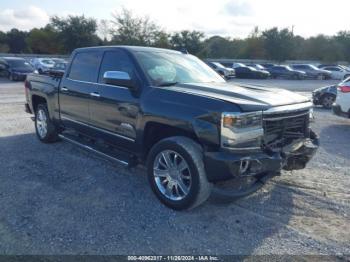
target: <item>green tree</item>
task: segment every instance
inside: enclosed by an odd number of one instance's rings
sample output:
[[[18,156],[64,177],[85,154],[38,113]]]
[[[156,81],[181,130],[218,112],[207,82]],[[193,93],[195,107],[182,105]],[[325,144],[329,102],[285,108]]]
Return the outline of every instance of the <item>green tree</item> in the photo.
[[[49,26],[44,27],[46,28],[36,29],[36,28],[31,30],[26,41],[27,41],[28,46],[33,53],[40,54],[57,54],[62,52],[63,48],[63,47],[60,43],[58,33],[57,33]]]
[[[262,38],[264,42],[264,47],[266,51],[266,55],[268,59],[279,61],[284,61],[288,59],[291,59],[294,52],[294,45],[293,41],[294,37],[293,32],[286,28],[281,30],[276,27],[272,28],[273,29],[266,30],[262,32]]]
[[[170,42],[173,48],[178,49],[176,50],[186,49],[189,53],[197,55],[199,55],[203,48],[203,43],[204,33],[198,31],[194,31],[182,30],[184,31],[177,32],[171,35]]]
[[[111,20],[111,28],[110,32],[112,36],[112,44],[132,45],[157,46],[168,47],[168,35],[155,23],[148,18],[150,17],[138,17],[134,15],[130,10],[124,9],[119,13],[112,15],[114,20]]]
[[[7,43],[7,38],[6,33],[2,32],[1,30],[0,32],[0,53],[7,53],[9,51],[9,47]]]
[[[9,48],[9,52],[12,53],[25,53],[29,51],[27,46],[26,39],[28,33],[14,28],[15,29],[11,29],[6,35],[7,40],[7,44]]]
[[[69,53],[75,49],[81,47],[95,46],[103,43],[102,42],[97,35],[97,23],[95,19],[91,18],[87,18],[83,15],[84,16],[68,16],[68,18],[61,18],[57,16],[52,17],[49,26],[58,34],[58,38],[63,48],[63,52]]]

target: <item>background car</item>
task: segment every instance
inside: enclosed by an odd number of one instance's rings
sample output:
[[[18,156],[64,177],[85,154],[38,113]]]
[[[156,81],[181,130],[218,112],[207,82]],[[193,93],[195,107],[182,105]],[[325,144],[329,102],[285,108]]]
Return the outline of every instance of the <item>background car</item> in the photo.
[[[305,79],[306,77],[306,73],[302,71],[292,69],[291,67],[283,65],[278,65],[280,66],[274,66],[267,69],[267,70],[271,75],[272,78],[277,78],[279,77],[291,79]]]
[[[249,66],[255,68],[259,70],[265,70],[267,69],[263,66],[259,64],[248,64],[245,66]]]
[[[312,96],[314,105],[321,105],[325,108],[329,109],[333,107],[332,106],[336,99],[337,93],[337,85],[333,85],[331,86],[322,87],[317,89],[316,89],[312,92]]]
[[[334,105],[333,103],[333,112],[337,115],[345,117],[350,118],[350,77],[341,82],[337,87],[337,97],[335,103]]]
[[[11,57],[2,57],[4,58],[0,58],[0,75],[7,77],[12,81],[21,80],[25,80],[27,75],[27,74],[32,73],[34,72],[34,68],[24,59],[23,58]]]
[[[54,67],[47,72],[51,75],[54,75],[63,76],[67,67],[68,63],[69,62],[58,62],[60,63],[55,63]]]
[[[309,64],[294,64],[289,66],[295,70],[297,70],[305,72],[308,78],[319,79],[317,80],[331,79],[331,72],[326,70],[320,69],[313,65]]]
[[[222,76],[226,78],[234,77],[235,75],[235,70],[231,68],[227,68],[220,63],[216,62],[207,62],[208,65],[212,68],[218,73]]]
[[[52,59],[48,58],[34,58],[31,62],[34,67],[39,73],[39,74],[43,74],[43,73],[47,72],[54,67],[55,63]]]
[[[259,65],[263,66],[266,70],[267,69],[270,68],[274,66],[275,66],[275,64],[269,63],[263,63]]]
[[[321,68],[324,70],[330,71],[332,79],[337,79],[342,80],[348,78],[350,75],[350,71],[348,71],[343,68],[339,66],[328,66]]]
[[[246,65],[242,63],[233,63],[232,66],[233,69],[240,67],[245,67]]]
[[[236,79],[237,78],[246,78],[261,79],[265,79],[269,77],[270,75],[270,73],[268,71],[255,69],[256,68],[245,66],[241,67],[239,67],[235,68]]]

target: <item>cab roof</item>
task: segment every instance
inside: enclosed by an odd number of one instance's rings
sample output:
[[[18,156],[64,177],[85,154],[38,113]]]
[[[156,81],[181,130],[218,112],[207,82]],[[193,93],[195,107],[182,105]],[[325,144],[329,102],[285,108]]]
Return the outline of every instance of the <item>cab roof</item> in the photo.
[[[182,52],[174,50],[168,49],[151,47],[137,46],[129,46],[119,45],[115,45],[113,46],[99,46],[93,47],[79,48],[75,50],[76,52],[87,51],[96,49],[103,50],[120,49],[129,50],[127,51],[134,52],[166,52],[178,54],[182,54]]]

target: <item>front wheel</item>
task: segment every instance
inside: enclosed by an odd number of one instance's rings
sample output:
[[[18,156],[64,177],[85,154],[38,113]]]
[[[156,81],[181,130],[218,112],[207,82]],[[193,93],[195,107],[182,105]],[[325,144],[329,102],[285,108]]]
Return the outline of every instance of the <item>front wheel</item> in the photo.
[[[336,98],[334,95],[329,94],[325,94],[322,98],[322,99],[321,103],[323,107],[328,109],[332,108],[333,103],[335,102]]]
[[[50,143],[54,142],[58,140],[58,133],[56,128],[49,116],[48,110],[46,104],[41,104],[37,106],[37,107],[35,115],[35,122],[36,134],[40,141],[44,142],[45,143]]]
[[[167,206],[173,209],[178,210],[190,209],[195,207],[207,200],[211,192],[212,184],[208,182],[204,168],[202,147],[190,138],[177,136],[164,139],[154,145],[149,154],[147,163],[148,175],[148,180],[153,191],[160,201]]]

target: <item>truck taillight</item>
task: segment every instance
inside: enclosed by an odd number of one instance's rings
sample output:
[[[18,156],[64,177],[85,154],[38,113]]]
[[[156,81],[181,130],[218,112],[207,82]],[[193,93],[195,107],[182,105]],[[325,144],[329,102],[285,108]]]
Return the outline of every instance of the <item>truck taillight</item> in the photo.
[[[349,93],[350,91],[350,86],[339,86],[338,89],[340,92],[345,93]]]

